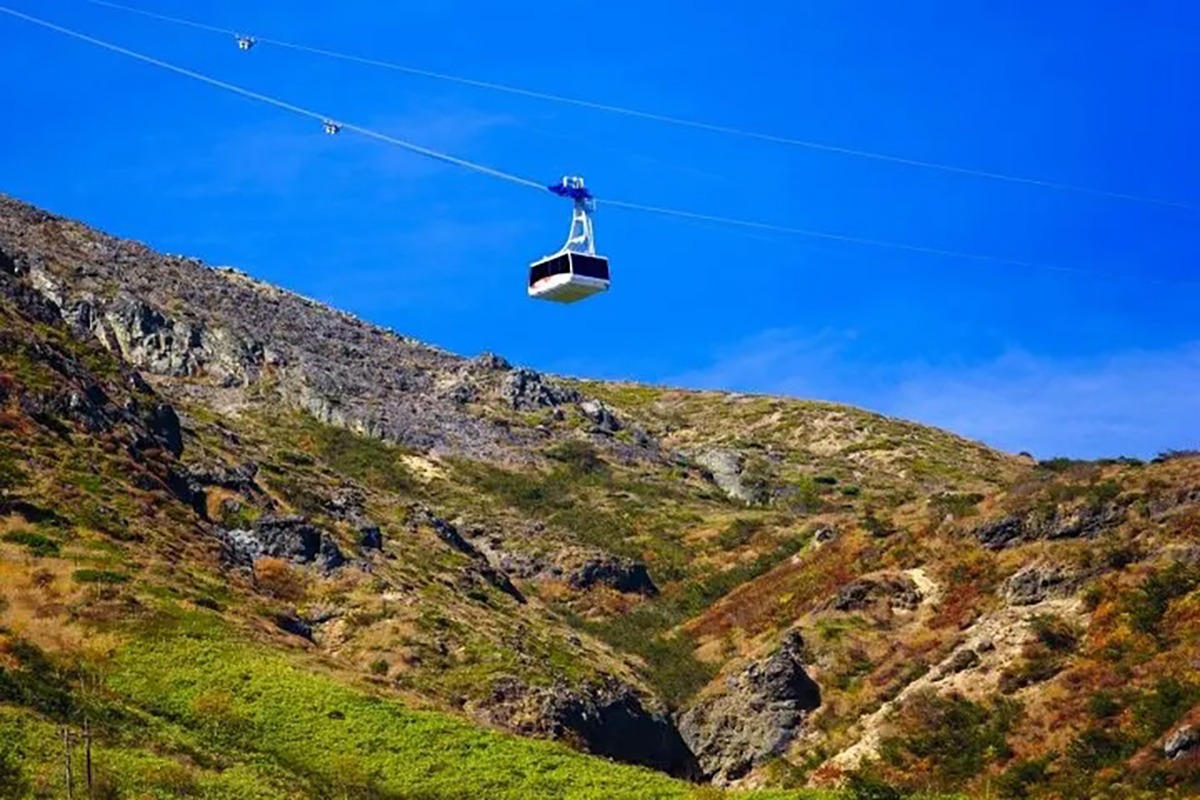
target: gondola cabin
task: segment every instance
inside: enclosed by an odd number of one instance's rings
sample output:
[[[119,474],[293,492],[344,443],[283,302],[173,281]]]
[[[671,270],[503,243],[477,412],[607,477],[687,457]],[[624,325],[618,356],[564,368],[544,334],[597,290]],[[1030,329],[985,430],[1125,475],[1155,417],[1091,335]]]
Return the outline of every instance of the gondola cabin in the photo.
[[[575,302],[609,289],[610,279],[608,260],[595,252],[592,216],[595,206],[594,198],[580,177],[564,177],[560,183],[547,187],[553,193],[573,200],[573,212],[571,226],[566,243],[557,253],[543,258],[531,264],[529,272],[528,293],[531,298],[567,303]]]
[[[566,303],[571,303],[608,290],[610,284],[608,260],[599,256],[567,251],[558,253],[535,262],[530,266],[528,292],[530,297]]]

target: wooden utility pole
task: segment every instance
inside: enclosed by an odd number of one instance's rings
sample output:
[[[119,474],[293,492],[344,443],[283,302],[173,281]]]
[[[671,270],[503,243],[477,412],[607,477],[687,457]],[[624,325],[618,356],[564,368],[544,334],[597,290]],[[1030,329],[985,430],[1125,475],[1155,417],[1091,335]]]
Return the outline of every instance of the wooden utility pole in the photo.
[[[67,800],[73,800],[73,781],[72,768],[71,745],[71,735],[68,727],[64,726],[61,731],[64,746],[65,768],[66,790]]]
[[[85,716],[83,728],[83,734],[85,745],[85,768],[87,792],[87,796],[88,800],[93,800],[94,796],[92,760],[92,737],[89,720]]]

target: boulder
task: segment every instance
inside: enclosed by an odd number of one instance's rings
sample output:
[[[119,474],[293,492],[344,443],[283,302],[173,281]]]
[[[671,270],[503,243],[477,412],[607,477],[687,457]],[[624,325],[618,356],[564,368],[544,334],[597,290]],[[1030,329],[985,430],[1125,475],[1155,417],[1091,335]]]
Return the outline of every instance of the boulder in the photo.
[[[146,423],[150,431],[155,437],[172,455],[179,457],[183,451],[183,440],[180,420],[177,413],[173,407],[167,404],[160,403],[153,406],[147,415]]]
[[[474,368],[483,370],[498,371],[508,371],[512,369],[511,365],[506,359],[492,352],[485,351],[471,360],[470,365]]]
[[[610,408],[600,400],[588,399],[580,403],[579,407],[582,414],[595,425],[600,432],[609,433],[614,433],[622,429],[623,425]]]
[[[1049,512],[1037,510],[984,523],[973,530],[972,535],[985,547],[992,550],[998,550],[1026,542],[1049,539],[1090,538],[1104,530],[1120,524],[1125,516],[1122,507],[1110,502],[1098,505],[1086,505],[1073,508],[1055,507]]]
[[[620,592],[653,596],[658,594],[658,589],[652,580],[644,563],[627,558],[601,553],[590,554],[583,562],[569,569],[566,573],[567,582],[574,589],[585,590],[598,585],[606,586]]]
[[[1061,565],[1039,564],[1031,564],[1014,573],[1004,584],[1003,594],[1007,603],[1013,606],[1033,605],[1042,601],[1053,595],[1069,594],[1077,585],[1077,577]]]
[[[475,711],[486,720],[526,735],[537,735],[570,741],[590,753],[623,762],[641,765],[685,779],[699,779],[700,767],[668,714],[661,708],[648,707],[642,697],[626,683],[611,677],[581,686],[569,686],[561,682],[549,687],[533,687],[512,676],[495,681],[490,694]]]
[[[301,516],[264,516],[255,522],[252,530],[233,530],[221,532],[222,550],[226,563],[232,566],[248,566],[261,557],[281,558],[302,565],[316,564],[326,572],[338,569],[346,563],[346,559],[335,541]]]
[[[540,373],[529,369],[519,368],[510,371],[506,376],[501,388],[501,395],[514,410],[532,410],[555,407],[566,404],[579,402],[582,398],[578,392],[572,389],[565,388],[545,379]]]
[[[751,488],[746,486],[742,478],[744,465],[744,457],[736,451],[727,449],[713,449],[698,453],[693,460],[710,474],[713,482],[732,499],[750,503],[756,501],[756,494]]]
[[[360,533],[359,546],[364,550],[373,550],[378,551],[383,549],[383,535],[380,526],[371,523],[367,523],[359,526],[359,535]]]
[[[909,576],[901,574],[884,574],[871,577],[865,577],[854,580],[842,586],[834,597],[829,601],[828,606],[839,611],[854,611],[863,610],[874,605],[879,601],[885,601],[892,610],[914,611],[918,607],[923,599],[923,595],[917,585]]]
[[[793,630],[784,635],[778,650],[764,660],[751,664],[740,673],[730,677],[719,694],[703,696],[679,718],[679,728],[684,740],[695,754],[705,775],[718,785],[725,785],[744,776],[755,766],[784,752],[799,731],[809,713],[819,707],[821,699],[820,689],[804,670],[805,648],[799,632]]]
[[[1200,748],[1200,731],[1190,725],[1185,725],[1178,728],[1167,737],[1163,746],[1163,752],[1165,757],[1170,760],[1178,759],[1186,756]]]

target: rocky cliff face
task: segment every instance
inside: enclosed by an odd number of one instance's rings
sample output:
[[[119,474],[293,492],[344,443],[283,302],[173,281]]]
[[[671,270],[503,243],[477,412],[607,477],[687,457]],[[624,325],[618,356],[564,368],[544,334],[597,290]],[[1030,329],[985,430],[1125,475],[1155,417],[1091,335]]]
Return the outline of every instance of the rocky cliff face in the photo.
[[[0,196],[0,244],[15,271],[26,278],[80,334],[95,337],[102,345],[145,373],[175,378],[196,378],[193,387],[265,387],[287,405],[305,410],[321,421],[425,451],[487,457],[510,456],[537,442],[530,432],[498,425],[472,412],[471,403],[483,394],[504,397],[516,410],[579,404],[584,398],[530,370],[514,370],[501,359],[487,357],[473,361],[446,353],[332,310],[313,301],[254,280],[237,270],[209,268],[192,259],[162,256],[137,243],[115,239]],[[222,402],[212,392],[208,402]]]
[[[719,784],[727,784],[744,776],[755,766],[786,752],[809,713],[818,708],[821,702],[820,689],[804,670],[805,651],[803,639],[799,631],[791,631],[784,636],[777,651],[761,661],[755,662],[725,680],[724,686],[711,695],[704,695],[680,718],[680,730],[707,777]]]

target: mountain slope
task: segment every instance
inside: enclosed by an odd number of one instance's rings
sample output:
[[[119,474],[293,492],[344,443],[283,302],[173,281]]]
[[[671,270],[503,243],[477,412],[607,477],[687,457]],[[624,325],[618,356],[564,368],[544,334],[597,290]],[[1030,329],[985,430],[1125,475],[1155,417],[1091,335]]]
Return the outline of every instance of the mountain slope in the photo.
[[[91,719],[114,782],[131,787],[160,767],[206,796],[252,796],[282,785],[295,795],[454,796],[457,789],[494,795],[498,780],[522,795],[664,796],[688,792],[687,784],[474,729],[441,713],[695,780],[784,787],[882,780],[915,789],[960,790],[1000,784],[1008,796],[1091,796],[1104,787],[1186,797],[1200,752],[1186,733],[1200,685],[1177,666],[1196,662],[1200,534],[1200,460],[1183,455],[1156,463],[1032,463],[937,430],[833,404],[550,378],[487,354],[465,360],[230,271],[150,251],[0,196],[0,367],[4,544],[0,544],[0,717],[41,767],[7,772],[26,789],[53,779],[53,725]],[[415,731],[384,746],[400,760],[370,750],[395,725]],[[132,718],[153,722],[143,738],[131,737]],[[50,664],[64,676],[56,683],[36,678]]]

